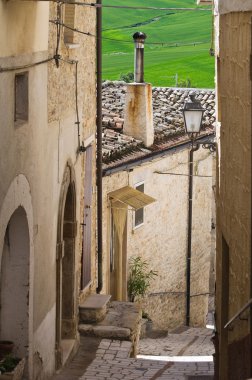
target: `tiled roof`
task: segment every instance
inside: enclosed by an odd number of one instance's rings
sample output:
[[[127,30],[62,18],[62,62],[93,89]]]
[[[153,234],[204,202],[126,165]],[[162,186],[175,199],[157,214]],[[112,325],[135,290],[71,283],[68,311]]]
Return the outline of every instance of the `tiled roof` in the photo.
[[[192,91],[196,93],[196,97],[200,100],[202,105],[205,109],[203,121],[203,131],[201,135],[206,134],[210,134],[214,131],[215,115],[215,94],[214,90],[153,87],[152,93],[153,95],[153,116],[155,139],[152,147],[145,148],[142,142],[124,134],[123,135],[124,112],[126,85],[124,82],[113,82],[107,81],[103,83],[102,97],[103,113],[103,159],[104,167],[110,166],[117,162],[126,162],[134,158],[145,156],[153,151],[162,150],[170,146],[177,145],[188,139],[184,131],[184,124],[181,110],[189,95]]]

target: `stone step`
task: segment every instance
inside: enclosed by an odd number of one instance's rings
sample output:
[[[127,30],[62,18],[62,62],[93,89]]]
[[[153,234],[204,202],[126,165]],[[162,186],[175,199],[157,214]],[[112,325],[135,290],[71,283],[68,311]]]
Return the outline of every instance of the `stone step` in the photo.
[[[79,323],[79,331],[82,336],[92,336],[107,339],[120,340],[127,341],[131,341],[133,349],[132,350],[133,354],[135,355],[138,342],[140,334],[141,320],[141,311],[140,306],[134,303],[128,302],[112,301],[109,306],[106,316],[99,322],[95,323]]]
[[[109,295],[97,294],[93,294],[89,296],[88,296],[86,300],[82,303],[79,306],[79,317],[80,323],[96,323],[101,321],[105,316],[107,312],[108,303],[109,303],[111,296]]]
[[[104,326],[98,325],[84,324],[80,324],[79,327],[79,331],[82,336],[91,336],[98,337],[106,339],[125,340],[130,340],[131,330],[127,328],[114,326]]]

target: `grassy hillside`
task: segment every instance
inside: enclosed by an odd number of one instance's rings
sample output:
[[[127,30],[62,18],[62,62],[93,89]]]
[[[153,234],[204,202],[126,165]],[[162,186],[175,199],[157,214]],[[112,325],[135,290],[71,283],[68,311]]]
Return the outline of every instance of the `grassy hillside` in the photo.
[[[103,79],[119,79],[121,73],[133,72],[134,62],[134,47],[132,36],[136,31],[141,31],[147,34],[145,49],[145,80],[157,86],[174,86],[176,73],[179,81],[190,79],[193,87],[214,88],[214,58],[209,55],[211,36],[211,12],[193,11],[184,11],[138,10],[103,8]],[[195,7],[196,0],[103,0],[103,4],[116,5],[143,6],[168,7]],[[162,42],[164,45],[157,45],[156,42]],[[119,42],[110,39],[120,40]]]

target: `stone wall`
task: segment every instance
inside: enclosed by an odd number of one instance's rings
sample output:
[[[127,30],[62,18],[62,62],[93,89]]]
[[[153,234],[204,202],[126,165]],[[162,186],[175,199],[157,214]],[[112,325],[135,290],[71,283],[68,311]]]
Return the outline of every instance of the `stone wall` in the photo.
[[[59,61],[59,68],[56,67],[55,62],[51,63],[49,67],[48,98],[48,121],[51,127],[59,130],[60,135],[66,124],[70,125],[72,132],[71,138],[77,152],[79,142],[85,146],[91,144],[93,147],[92,175],[93,179],[93,188],[95,188],[95,159],[96,155],[95,148],[96,118],[96,77],[95,73],[96,61],[96,45],[94,37],[76,33],[74,33],[73,44],[68,44],[64,42],[64,27],[62,27],[59,48],[59,53],[63,59]],[[75,28],[95,36],[96,31],[95,10],[90,7],[81,7],[75,6]],[[92,258],[91,262],[92,270],[92,282],[88,288],[81,292],[80,296],[82,300],[91,290],[94,291],[96,287],[96,242],[95,238],[96,218],[96,201],[94,192],[93,202],[91,206],[92,212]],[[75,156],[75,161],[78,159],[81,163],[82,168],[78,175],[78,179],[81,191],[79,198],[80,209],[77,217],[80,223],[83,223],[83,200],[85,189],[85,153],[79,157]],[[50,23],[49,54],[51,56],[55,55],[57,45],[56,26]],[[80,262],[81,258],[83,226],[79,225],[79,233],[78,266],[77,271],[80,279]],[[53,3],[50,6],[50,18],[54,21],[57,17],[57,4]],[[78,142],[78,134],[76,106],[76,89],[78,94],[77,99],[80,124],[80,139]],[[61,5],[61,11],[62,17],[64,16],[65,6]]]
[[[83,208],[81,203],[84,192],[84,174],[85,155],[77,154],[78,142],[75,103],[75,66],[62,61],[57,69],[54,62],[32,65],[54,55],[56,39],[54,24],[49,27],[49,19],[55,19],[55,3],[27,2],[4,2],[0,4],[0,20],[4,31],[0,38],[5,40],[0,46],[1,53],[0,64],[1,68],[8,67],[12,70],[0,73],[0,95],[1,133],[4,137],[0,142],[1,153],[0,168],[1,177],[0,196],[0,258],[6,237],[9,220],[17,208],[21,207],[25,210],[29,231],[29,247],[27,254],[29,265],[29,276],[27,298],[29,310],[27,314],[29,349],[28,358],[29,378],[33,380],[50,377],[55,370],[56,304],[57,290],[56,285],[57,251],[60,209],[65,200],[61,197],[64,184],[64,176],[67,166],[71,168],[75,186],[76,204],[75,210],[77,223],[74,255],[75,266],[73,271],[74,287],[75,325],[77,325],[77,305],[79,294],[79,278],[82,237]],[[59,52],[63,59],[78,59],[78,97],[81,141],[94,141],[96,105],[95,88],[95,44],[93,39],[77,36],[80,48],[67,49],[61,40]],[[28,95],[29,101],[28,120],[18,123],[14,123],[15,95],[15,74],[28,72]],[[91,33],[95,31],[95,12],[80,6],[77,13],[76,26]],[[92,255],[92,289],[96,288],[95,268],[95,193],[93,202]],[[93,153],[93,186],[95,186],[95,147]]]
[[[217,254],[216,261],[217,265],[216,294],[217,298],[216,302],[217,330],[219,337],[219,379],[229,379],[228,370],[233,372],[235,378],[239,378],[238,368],[245,365],[243,357],[239,365],[228,359],[228,344],[233,343],[231,350],[235,353],[234,342],[237,341],[237,346],[250,332],[249,320],[237,320],[234,324],[232,330],[223,329],[224,325],[234,316],[251,297],[251,147],[251,34],[251,12],[235,12],[219,16],[219,56],[217,56],[219,117],[218,139],[219,159],[217,186]]]
[[[109,293],[110,289],[109,278],[110,274],[109,263],[110,233],[110,203],[108,197],[109,192],[127,185],[134,187],[135,184],[144,181],[145,193],[155,198],[158,201],[144,208],[144,224],[134,229],[134,211],[128,208],[127,227],[127,258],[138,255],[149,263],[149,268],[158,271],[158,275],[152,283],[147,296],[143,301],[144,311],[148,313],[154,323],[154,328],[169,329],[185,323],[186,260],[188,203],[188,149],[182,149],[172,153],[167,153],[163,157],[135,167],[129,171],[123,171],[103,177],[104,207],[103,211],[104,223],[104,265],[105,291]],[[212,155],[206,150],[201,149],[195,153],[193,207],[191,294],[195,296],[191,298],[191,325],[200,326],[204,325],[208,307],[209,280],[211,241],[212,191]],[[210,177],[197,177],[197,175],[205,175]]]

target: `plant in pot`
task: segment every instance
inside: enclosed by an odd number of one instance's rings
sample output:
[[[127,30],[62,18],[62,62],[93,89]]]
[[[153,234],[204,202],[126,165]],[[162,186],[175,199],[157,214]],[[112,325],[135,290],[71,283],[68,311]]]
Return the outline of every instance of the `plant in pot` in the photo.
[[[13,349],[14,345],[15,344],[11,341],[7,340],[0,340],[0,360],[11,353]]]
[[[25,363],[25,358],[21,359],[16,357],[12,355],[7,355],[7,356],[3,358],[0,362],[0,380],[21,380],[23,375]]]
[[[136,256],[131,258],[129,262],[129,268],[128,291],[128,295],[131,302],[134,302],[138,298],[144,297],[147,291],[150,286],[151,282],[158,273],[157,271],[149,270],[149,265],[146,260],[145,262],[140,256]]]

